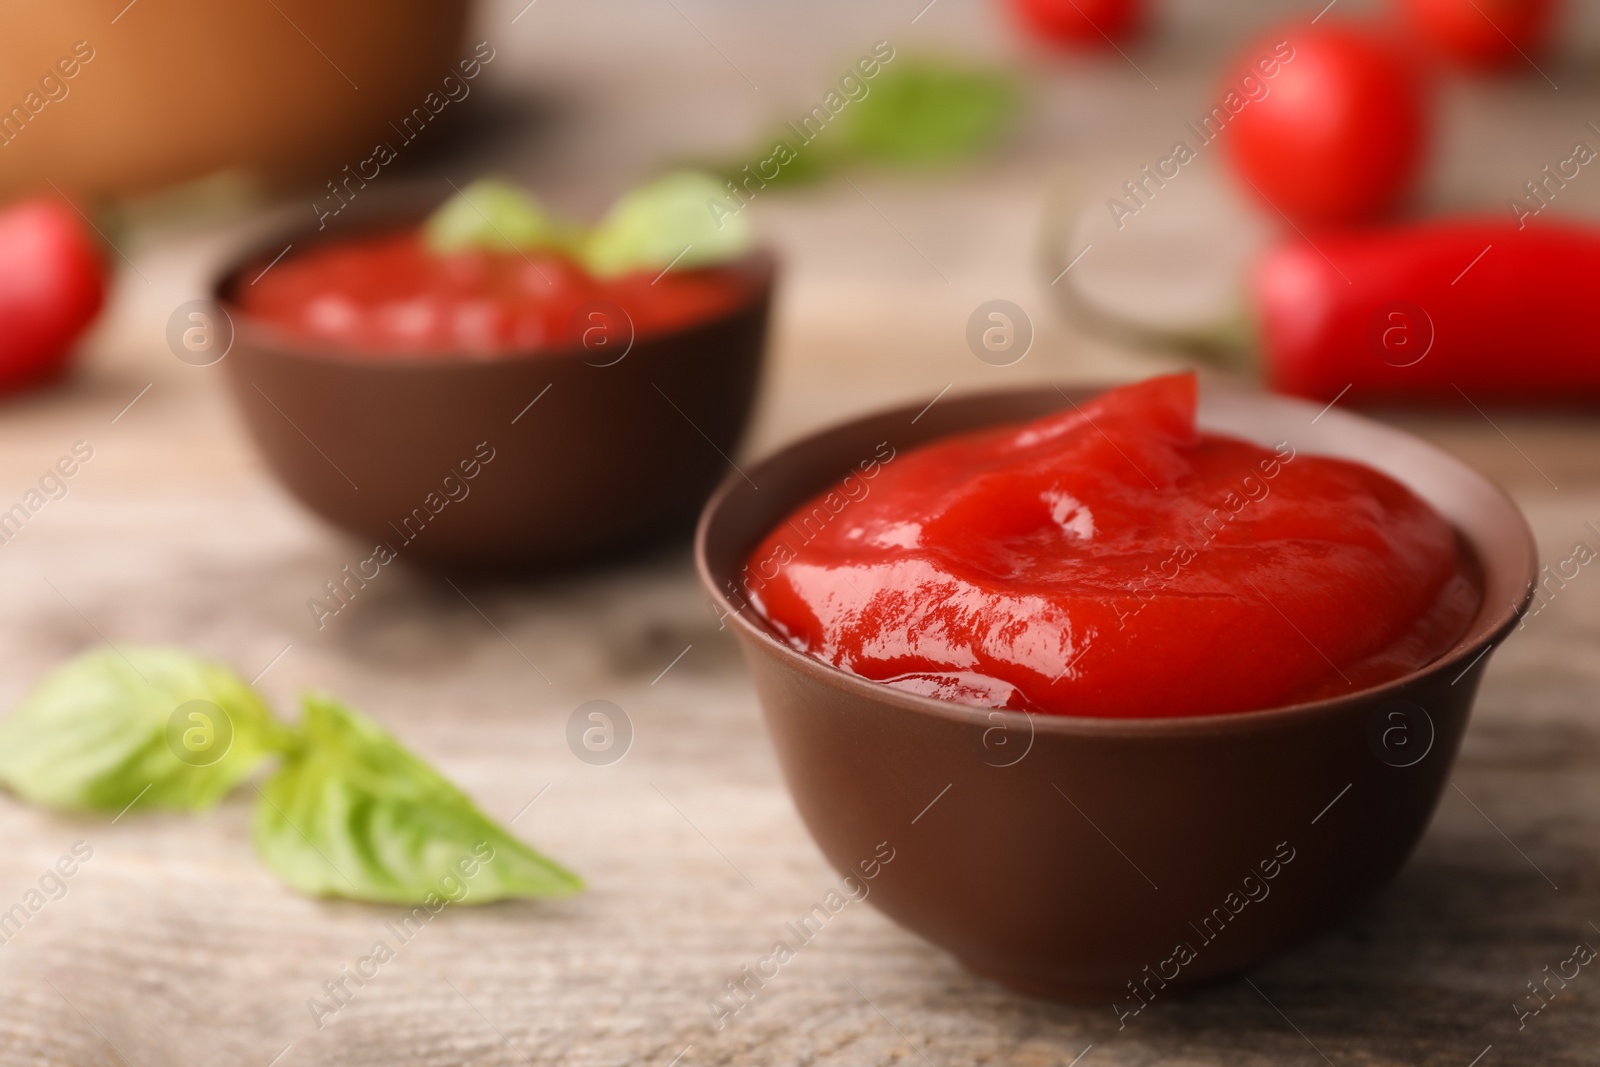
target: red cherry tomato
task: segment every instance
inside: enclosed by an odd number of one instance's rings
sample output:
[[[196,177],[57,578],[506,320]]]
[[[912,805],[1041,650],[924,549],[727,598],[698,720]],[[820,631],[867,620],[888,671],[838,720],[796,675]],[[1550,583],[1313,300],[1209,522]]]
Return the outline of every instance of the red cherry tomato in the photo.
[[[1107,47],[1113,42],[1125,40],[1136,33],[1144,21],[1145,0],[1009,0],[1014,16],[1033,34],[1054,44],[1070,47]]]
[[[1398,4],[1405,22],[1415,35],[1434,50],[1460,65],[1474,69],[1490,69],[1520,63],[1540,51],[1548,38],[1556,6],[1554,0],[1399,0]]]
[[[1221,91],[1243,102],[1227,124],[1224,140],[1235,168],[1252,190],[1299,225],[1338,225],[1371,220],[1393,207],[1413,188],[1426,147],[1428,123],[1423,85],[1398,48],[1380,33],[1345,24],[1326,22],[1319,25],[1296,24],[1284,27],[1244,52]],[[1275,76],[1264,77],[1263,57],[1280,58]]]
[[[104,265],[98,249],[85,224],[72,206],[55,197],[22,201],[0,211],[0,393],[9,393],[54,379],[66,369],[73,344],[94,319],[102,305],[105,292]]]

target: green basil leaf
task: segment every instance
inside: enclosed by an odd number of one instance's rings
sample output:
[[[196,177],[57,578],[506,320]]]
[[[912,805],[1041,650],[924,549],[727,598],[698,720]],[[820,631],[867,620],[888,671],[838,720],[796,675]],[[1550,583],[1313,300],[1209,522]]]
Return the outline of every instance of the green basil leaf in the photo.
[[[543,248],[563,249],[573,242],[570,230],[547,213],[537,199],[520,187],[500,179],[479,179],[437,208],[423,225],[424,240],[430,250],[441,255],[475,249],[489,251],[520,251]]]
[[[263,787],[254,818],[254,842],[263,861],[294,888],[308,894],[381,902],[430,905],[437,900],[480,903],[511,897],[567,896],[584,888],[580,878],[531,849],[481,812],[463,792],[405,748],[373,721],[325,696],[305,697],[300,743]]]
[[[730,193],[718,179],[701,172],[679,170],[633,190],[621,197],[589,236],[582,252],[586,267],[597,276],[612,277],[638,271],[702,267],[736,259],[747,253],[754,243],[748,219],[729,208]]]
[[[1005,72],[926,58],[901,60],[884,65],[880,75],[858,80],[866,95],[848,99],[832,93],[834,111],[820,103],[809,115],[781,126],[738,158],[710,164],[706,167],[742,189],[739,197],[723,193],[733,209],[746,195],[759,195],[765,190],[813,183],[863,163],[909,168],[938,166],[978,155],[994,146],[1015,124],[1023,97],[1015,80]]]
[[[787,127],[783,127],[753,147],[745,157],[706,164],[707,169],[738,188],[738,192],[723,191],[723,199],[736,208],[747,196],[758,198],[769,189],[782,189],[812,185],[848,168],[859,159],[844,136],[834,137],[825,130],[810,141],[803,140]]]
[[[1019,110],[1020,94],[1011,79],[1003,74],[936,61],[908,59],[886,68],[863,99],[846,107],[840,118],[848,148],[861,157],[894,164],[936,164],[975,155],[991,145],[1010,128]]]
[[[176,649],[130,647],[92,651],[56,668],[0,726],[0,781],[25,799],[53,808],[119,810],[139,800],[142,806],[195,810],[209,808],[252,770],[265,755],[286,745],[290,734],[274,720],[257,694],[229,668]]]

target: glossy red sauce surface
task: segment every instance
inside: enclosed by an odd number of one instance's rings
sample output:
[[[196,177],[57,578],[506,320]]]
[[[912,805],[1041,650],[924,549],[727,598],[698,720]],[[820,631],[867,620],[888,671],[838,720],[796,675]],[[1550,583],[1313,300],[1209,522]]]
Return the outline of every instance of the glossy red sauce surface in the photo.
[[[318,246],[269,266],[269,260],[243,270],[235,298],[242,311],[302,339],[375,354],[394,352],[489,356],[504,352],[571,347],[592,327],[626,332],[627,326],[594,302],[605,302],[625,310],[635,337],[668,332],[729,312],[750,296],[749,279],[731,268],[639,273],[612,279],[596,279],[570,260],[548,252],[462,252],[442,256],[429,251],[416,230],[361,237]]]
[[[1446,520],[1401,484],[1364,465],[1197,431],[1194,376],[1174,375],[1127,386],[1034,422],[955,436],[896,456],[888,445],[835,488],[802,505],[751,554],[742,579],[755,609],[793,646],[843,670],[919,694],[976,706],[1090,717],[1177,717],[1264,709],[1351,692],[1401,676],[1441,656],[1465,631],[1482,600],[1472,565]]]

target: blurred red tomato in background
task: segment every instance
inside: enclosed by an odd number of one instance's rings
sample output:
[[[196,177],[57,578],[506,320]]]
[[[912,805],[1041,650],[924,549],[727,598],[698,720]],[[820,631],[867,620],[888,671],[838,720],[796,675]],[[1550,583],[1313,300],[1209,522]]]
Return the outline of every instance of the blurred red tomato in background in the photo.
[[[1425,154],[1429,125],[1423,84],[1399,47],[1381,32],[1353,25],[1329,22],[1319,25],[1293,24],[1268,35],[1242,53],[1230,70],[1225,91],[1233,91],[1275,44],[1285,40],[1294,51],[1262,98],[1252,100],[1232,121],[1224,139],[1237,172],[1260,194],[1297,224],[1316,226],[1351,224],[1376,218],[1395,206],[1412,189]]]
[[[8,393],[57,378],[67,367],[72,346],[100,311],[106,291],[104,266],[97,243],[78,213],[63,200],[48,197],[19,202],[0,211],[0,393]]]
[[[1492,69],[1522,62],[1540,51],[1548,39],[1555,15],[1555,0],[1397,0],[1403,19],[1408,28],[1432,50],[1465,67],[1476,69]]]
[[[1081,48],[1105,47],[1134,36],[1144,24],[1145,0],[1010,0],[1011,9],[1023,26],[1036,36],[1056,45]]]

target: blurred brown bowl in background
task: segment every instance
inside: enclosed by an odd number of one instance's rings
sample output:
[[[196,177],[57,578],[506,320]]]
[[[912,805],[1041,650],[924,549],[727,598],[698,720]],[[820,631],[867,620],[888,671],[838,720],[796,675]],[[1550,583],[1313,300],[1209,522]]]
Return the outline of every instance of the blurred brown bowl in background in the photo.
[[[370,154],[374,138],[395,139],[388,124],[412,113],[468,53],[463,41],[469,0],[347,0],[338,4],[299,0],[239,4],[179,0],[54,0],[0,6],[0,113],[12,119],[0,141],[0,197],[49,185],[100,196],[138,193],[224,170],[238,169],[272,178],[310,176],[337,179],[342,166]],[[69,78],[57,64],[91,54]],[[39,111],[26,106],[30,92]]]
[[[407,562],[459,570],[523,570],[597,559],[690,531],[701,505],[725,472],[750,414],[761,367],[776,266],[771,255],[759,251],[726,268],[744,274],[746,298],[725,313],[674,331],[637,336],[621,358],[575,345],[490,356],[355,352],[295,338],[246,316],[231,297],[271,255],[247,257],[222,277],[214,293],[233,319],[233,343],[222,363],[231,392],[269,468],[296,498],[327,521],[371,545],[386,544]],[[298,251],[317,244],[314,234],[294,238]]]

